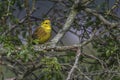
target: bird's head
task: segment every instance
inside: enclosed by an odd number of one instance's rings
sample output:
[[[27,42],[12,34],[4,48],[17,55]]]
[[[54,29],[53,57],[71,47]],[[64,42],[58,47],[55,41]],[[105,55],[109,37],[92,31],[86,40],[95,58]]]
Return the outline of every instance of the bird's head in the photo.
[[[49,29],[47,30],[51,29],[51,21],[47,19],[48,20],[44,20],[41,24],[41,28],[42,27],[45,29]]]

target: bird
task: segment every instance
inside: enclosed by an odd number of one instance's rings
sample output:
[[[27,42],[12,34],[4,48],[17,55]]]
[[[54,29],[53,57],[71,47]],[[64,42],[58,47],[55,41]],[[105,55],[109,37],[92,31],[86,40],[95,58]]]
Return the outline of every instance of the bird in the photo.
[[[32,35],[32,40],[33,38],[32,43],[35,44],[43,44],[49,40],[51,36],[52,27],[51,26],[51,21],[49,19],[45,19],[47,20],[42,21],[40,25],[36,28]]]

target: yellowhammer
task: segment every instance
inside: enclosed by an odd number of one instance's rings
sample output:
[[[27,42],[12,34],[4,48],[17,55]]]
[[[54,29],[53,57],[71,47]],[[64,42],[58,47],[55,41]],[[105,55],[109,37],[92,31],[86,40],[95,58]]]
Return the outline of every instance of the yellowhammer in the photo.
[[[39,27],[37,28],[36,29],[33,34],[32,36],[33,40],[33,43],[36,44],[42,44],[49,40],[49,39],[51,36],[51,29],[52,31],[51,26],[51,21],[47,19],[48,20],[45,20],[41,23]]]

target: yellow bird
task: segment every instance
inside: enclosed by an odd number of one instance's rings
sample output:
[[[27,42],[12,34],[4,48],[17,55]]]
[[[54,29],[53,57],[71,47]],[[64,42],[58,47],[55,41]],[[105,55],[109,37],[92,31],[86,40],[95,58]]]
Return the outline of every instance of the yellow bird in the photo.
[[[42,44],[49,40],[49,39],[51,36],[51,32],[52,30],[51,25],[51,21],[47,19],[48,20],[44,20],[40,25],[38,28],[37,27],[35,31],[34,31],[32,36],[33,40],[32,42],[35,44]]]

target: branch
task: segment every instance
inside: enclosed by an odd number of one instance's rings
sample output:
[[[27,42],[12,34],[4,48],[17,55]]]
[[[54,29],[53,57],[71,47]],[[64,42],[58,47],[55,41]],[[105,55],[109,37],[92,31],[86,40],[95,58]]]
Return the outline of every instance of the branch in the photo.
[[[116,22],[115,24],[115,22],[111,22],[105,19],[102,15],[97,13],[98,12],[89,8],[85,8],[85,11],[92,14],[97,17],[105,24],[109,26],[114,27],[120,25],[120,22]]]
[[[16,28],[17,28],[18,25],[19,23],[20,24],[24,23],[27,19],[29,17],[25,16],[23,16],[25,17],[20,20],[19,21],[18,24],[14,24],[15,25],[11,25],[9,30],[6,30],[3,34],[2,32],[2,36],[6,35],[10,32],[11,32]],[[35,6],[35,0],[33,0],[32,10],[30,12],[29,16],[36,10],[34,6]]]
[[[51,51],[51,50],[54,50],[54,51],[66,51],[66,50],[73,50],[79,47],[82,47],[84,46],[90,42],[94,39],[94,37],[97,37],[97,36],[94,36],[96,32],[96,31],[93,32],[89,39],[80,44],[75,44],[70,46],[58,46],[56,45],[56,46],[52,46],[50,42],[50,45],[48,45],[49,43],[43,44],[43,45],[35,45],[34,48],[33,48],[35,51],[43,51],[43,50]],[[0,55],[5,55],[5,53],[9,52],[3,46],[0,46]],[[11,53],[16,53],[20,51],[24,48],[20,47],[19,46],[15,47],[15,50],[12,50]],[[98,36],[99,36],[99,35]]]
[[[93,71],[89,73],[83,73],[89,76],[94,76],[103,74],[108,73],[106,74],[111,74],[120,75],[120,71],[115,70],[117,71],[109,70],[96,70],[98,71]]]
[[[76,8],[80,1],[78,0],[76,0],[71,9],[71,11],[63,27],[58,33],[51,41],[53,44],[54,47],[64,35],[69,29],[71,26],[70,26],[73,22],[75,17],[78,12],[76,9]]]
[[[83,47],[84,46],[90,42],[94,39],[94,37],[98,37],[96,36],[95,36],[96,30],[91,34],[91,35],[89,39],[80,44],[76,44],[69,46],[56,46],[58,45],[54,46],[53,46],[51,42],[49,46],[49,43],[41,45],[35,45],[34,48],[35,51],[41,51],[45,50],[50,51],[48,50],[60,51],[73,50],[79,47]],[[99,37],[102,33],[98,35]]]
[[[70,80],[72,74],[77,66],[79,59],[79,58],[81,54],[81,52],[79,48],[78,47],[76,58],[74,64],[72,68],[68,74],[67,79],[65,80]]]
[[[32,9],[30,9],[29,1],[27,0],[25,0],[24,3],[26,11],[27,22],[28,30],[29,28],[28,34],[29,32],[28,42],[28,44],[29,46],[32,42],[32,27],[31,26],[30,15],[34,12],[35,8],[35,0],[33,0],[32,7]]]
[[[106,14],[109,15],[110,15],[113,10],[118,7],[119,7],[119,2],[120,4],[119,0],[116,0],[116,1],[109,11],[108,10]]]
[[[17,26],[19,25],[15,24],[11,26],[10,25],[10,29],[5,31],[6,32],[2,33],[2,36],[6,35],[10,32],[16,28],[17,28]],[[25,22],[26,18],[25,16],[24,18],[20,20],[18,24],[20,24],[24,22]]]
[[[104,70],[107,66],[106,63],[102,60],[101,60],[95,56],[90,54],[84,53],[82,54],[85,55],[87,57],[97,60],[101,65]]]

